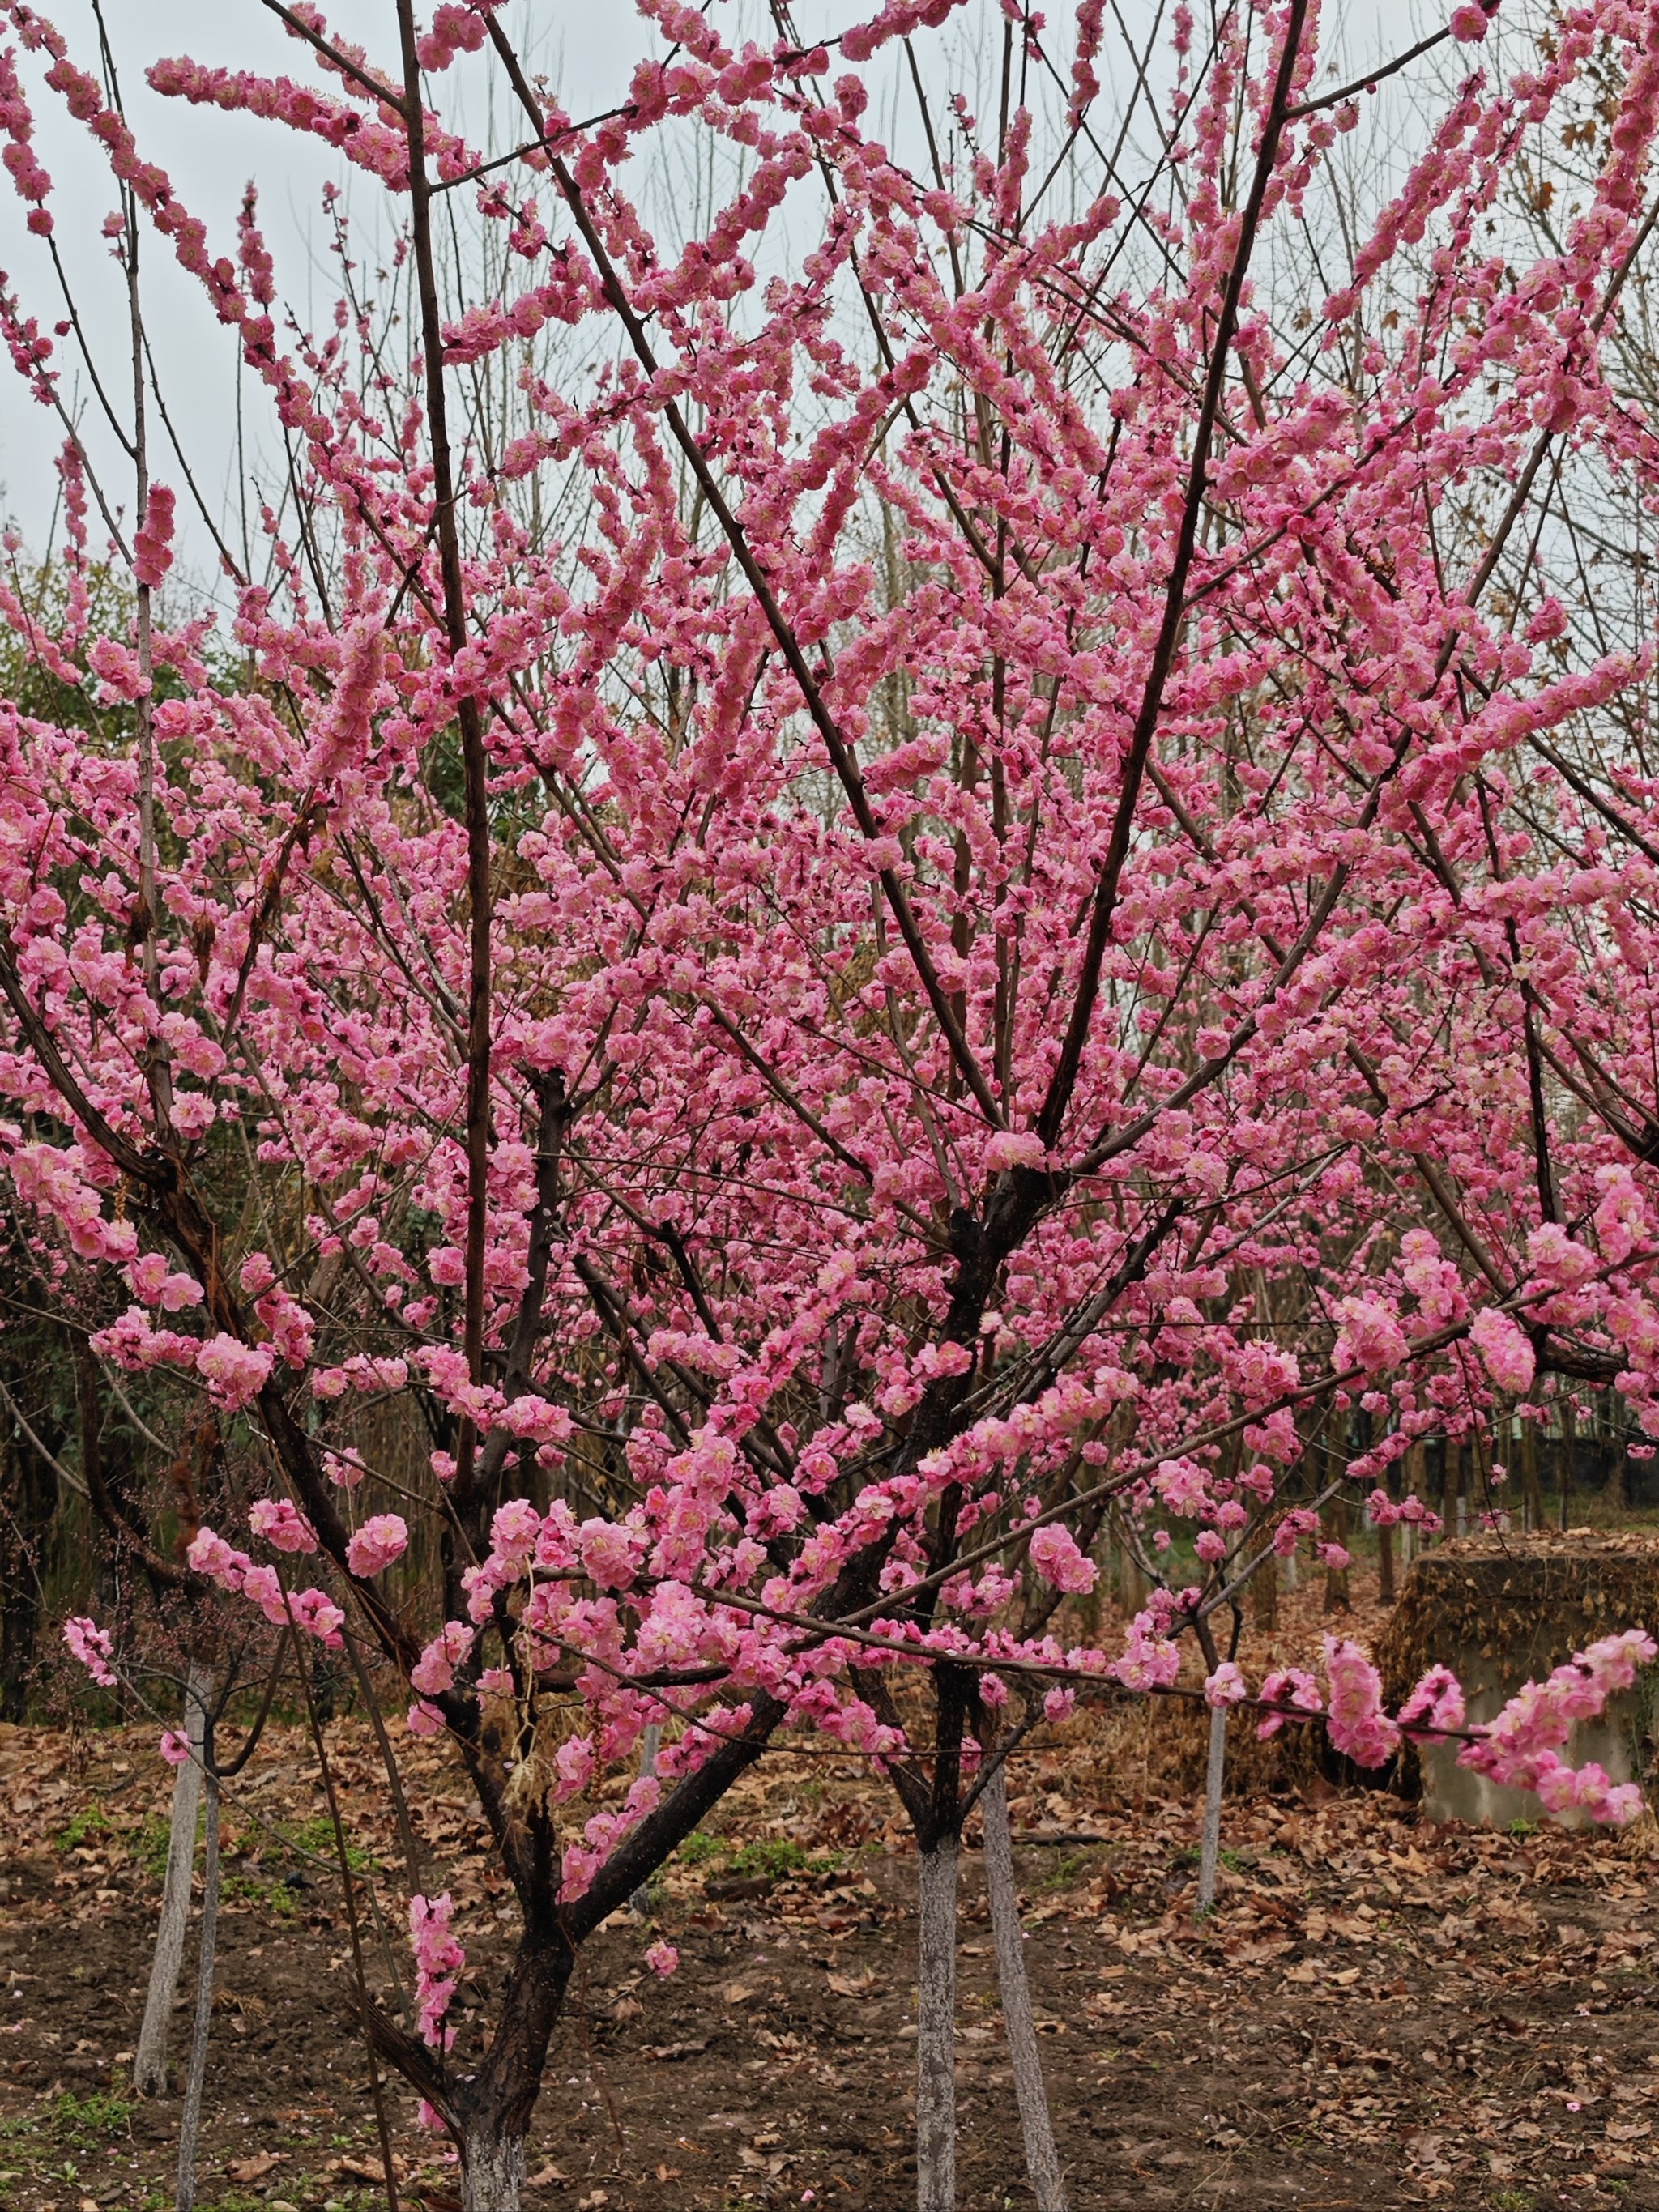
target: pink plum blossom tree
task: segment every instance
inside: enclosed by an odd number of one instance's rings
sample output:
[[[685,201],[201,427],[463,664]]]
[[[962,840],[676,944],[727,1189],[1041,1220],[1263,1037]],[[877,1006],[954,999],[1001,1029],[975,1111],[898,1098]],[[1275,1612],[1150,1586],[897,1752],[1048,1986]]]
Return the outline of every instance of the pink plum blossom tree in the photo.
[[[1227,1626],[1250,1574],[1318,1534],[1328,1494],[1417,1515],[1377,1485],[1417,1442],[1591,1380],[1659,1431],[1653,784],[1642,763],[1652,680],[1643,585],[1592,581],[1578,532],[1633,555],[1659,481],[1650,396],[1628,373],[1621,319],[1645,279],[1659,15],[1626,0],[1571,8],[1535,46],[1473,5],[1397,64],[1333,84],[1313,0],[1176,11],[1108,100],[1097,0],[1052,27],[1016,4],[995,15],[992,112],[975,113],[951,76],[967,0],[896,0],[819,40],[779,0],[763,40],[675,0],[640,0],[640,61],[619,107],[583,122],[526,70],[492,4],[392,7],[373,52],[293,5],[294,76],[152,60],[154,89],[321,139],[385,194],[401,234],[385,295],[365,294],[340,210],[342,307],[326,333],[284,325],[254,194],[228,223],[188,210],[94,70],[33,7],[3,0],[5,159],[44,280],[58,220],[33,141],[39,100],[58,100],[112,168],[137,370],[118,422],[132,481],[104,483],[76,426],[64,348],[9,282],[0,307],[19,376],[62,429],[66,618],[48,635],[15,567],[0,613],[77,713],[0,704],[0,1139],[10,1198],[106,1379],[218,1411],[258,1495],[194,1534],[188,1571],[280,1632],[396,1673],[412,1730],[453,1743],[518,1902],[520,1944],[487,2046],[460,2050],[447,2020],[464,1936],[410,1867],[418,2033],[370,2007],[373,2036],[460,2147],[471,2212],[514,2205],[546,2051],[579,1951],[784,1730],[809,1725],[891,1774],[921,1847],[924,1961],[917,2153],[923,2212],[952,2203],[951,1975],[958,1838],[1012,1743],[1076,1694],[1169,1692],[1192,1636],[1217,1707],[1249,1698]],[[234,609],[224,626],[178,573],[185,463],[152,472],[140,239],[194,277],[289,456],[252,556],[208,513]],[[1340,1751],[1382,1764],[1412,1728],[1467,1733],[1466,1759],[1616,1821],[1633,1790],[1560,1761],[1571,1728],[1652,1655],[1630,1637],[1598,1644],[1480,1734],[1438,1674],[1395,1717],[1354,1645],[1258,1688],[1264,1723],[1318,1714]],[[1109,1528],[1152,1589],[1120,1650],[1097,1649],[1076,1625]],[[1559,234],[1533,229],[1536,153],[1568,125],[1595,159]],[[705,218],[649,198],[653,158],[692,143],[726,198]],[[1369,159],[1380,89],[1408,67],[1426,117],[1407,165]],[[453,122],[465,70],[489,71],[523,136],[499,159]],[[92,502],[134,586],[125,635],[91,625]],[[1326,1476],[1301,1464],[1320,1414],[1366,1417],[1370,1442]],[[438,215],[461,209],[480,251],[446,259]],[[103,1627],[70,1627],[94,1672],[118,1665]]]

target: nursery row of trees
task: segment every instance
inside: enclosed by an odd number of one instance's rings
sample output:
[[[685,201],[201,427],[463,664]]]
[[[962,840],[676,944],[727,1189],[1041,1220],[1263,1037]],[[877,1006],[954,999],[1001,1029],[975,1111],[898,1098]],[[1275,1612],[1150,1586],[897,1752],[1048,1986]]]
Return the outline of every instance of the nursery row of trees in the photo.
[[[82,52],[25,0],[1,0],[0,124],[27,255],[0,307],[16,372],[63,441],[56,543],[0,580],[12,678],[0,711],[0,1074],[16,1558],[28,1558],[59,1483],[103,1533],[96,1601],[66,1632],[96,1680],[150,1701],[190,1788],[219,1786],[211,1711],[235,1670],[313,1710],[319,1665],[370,1686],[404,1846],[417,1977],[406,2019],[362,1987],[366,2032],[460,2147],[472,2212],[514,2205],[546,2051],[580,1948],[781,1736],[811,1727],[889,1777],[916,1833],[921,1886],[917,2185],[925,2212],[952,2203],[954,1914],[959,1837],[975,1808],[997,1832],[1008,1750],[1085,1695],[1173,1694],[1191,1647],[1212,1710],[1320,1716],[1340,1750],[1382,1765],[1411,1727],[1458,1735],[1472,1765],[1611,1820],[1637,1796],[1558,1754],[1652,1647],[1614,1638],[1480,1732],[1441,1669],[1393,1717],[1361,1653],[1252,1686],[1235,1663],[1243,1591],[1285,1553],[1346,1556],[1327,1515],[1423,1528],[1421,1447],[1474,1470],[1465,1516],[1501,1501],[1499,1439],[1567,1434],[1599,1400],[1630,1438],[1659,1431],[1651,514],[1659,480],[1649,329],[1659,6],[1456,7],[1445,30],[1351,76],[1307,0],[1160,12],[1108,43],[1100,0],[1051,25],[1016,1],[890,0],[869,16],[640,2],[636,67],[609,112],[573,120],[490,0],[391,1],[371,51],[280,0],[292,76],[148,57],[152,91],[323,140],[385,204],[386,252],[366,254],[334,199],[340,308],[315,331],[283,310],[256,193],[198,214],[132,131],[108,40]],[[446,2019],[464,1932],[428,1893],[397,1753],[403,1728],[453,1743],[518,1899],[520,1947],[487,2038],[458,2046]],[[194,279],[279,465],[217,513],[145,344],[154,255]],[[79,311],[37,132],[46,102],[111,170],[120,330]],[[1107,1541],[1151,1595],[1109,1650],[1082,1623]],[[1062,2190],[1027,2037],[1019,2081],[1038,2201]],[[1011,1878],[998,1892],[1010,2032],[1020,2016]],[[191,584],[184,544],[214,547],[217,585]],[[501,143],[466,134],[486,82]]]

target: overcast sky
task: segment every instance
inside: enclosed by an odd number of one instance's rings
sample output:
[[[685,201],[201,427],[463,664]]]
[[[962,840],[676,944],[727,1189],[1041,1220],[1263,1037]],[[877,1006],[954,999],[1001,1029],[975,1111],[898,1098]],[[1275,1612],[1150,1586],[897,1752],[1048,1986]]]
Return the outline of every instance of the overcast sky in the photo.
[[[279,293],[312,328],[325,319],[338,289],[326,261],[319,193],[330,176],[340,179],[358,216],[384,234],[385,196],[321,145],[279,125],[157,97],[144,83],[144,69],[160,57],[187,53],[199,61],[319,81],[305,53],[257,0],[106,0],[124,97],[142,150],[167,167],[185,203],[204,220],[216,251],[234,250],[235,217],[245,182],[258,182],[267,233],[277,259]],[[233,340],[206,310],[199,290],[178,271],[163,241],[147,233],[141,261],[147,319],[164,390],[208,503],[235,513],[237,371]],[[131,369],[123,358],[125,304],[99,230],[116,197],[107,167],[88,136],[39,85],[39,71],[26,60],[22,70],[38,114],[37,152],[53,178],[58,242],[112,397],[124,418],[130,411]],[[507,18],[521,52],[556,84],[568,113],[597,113],[617,102],[648,34],[623,0],[511,0]],[[52,526],[62,431],[0,362],[0,507],[20,526],[30,547],[43,545]],[[1411,42],[1419,10],[1401,0],[1327,0],[1325,15],[1358,67]],[[24,233],[21,204],[0,188],[0,262],[27,307],[48,327],[61,311],[46,252]],[[392,0],[333,0],[327,15],[338,32],[390,61],[396,50]],[[129,483],[82,375],[75,385],[87,445],[109,468],[112,496],[130,498]],[[510,113],[493,131],[477,64],[463,81],[466,130],[476,143],[507,143],[520,134]],[[804,33],[830,33],[870,13],[874,1],[797,0],[795,17]],[[91,0],[56,0],[50,10],[83,64],[96,64]],[[185,538],[198,569],[212,565],[205,537],[197,527]],[[1127,0],[1125,16],[1143,21],[1154,0]],[[755,0],[730,0],[732,19],[756,13]],[[1050,0],[1050,21],[1070,17],[1068,0]],[[163,457],[156,472],[177,477]]]

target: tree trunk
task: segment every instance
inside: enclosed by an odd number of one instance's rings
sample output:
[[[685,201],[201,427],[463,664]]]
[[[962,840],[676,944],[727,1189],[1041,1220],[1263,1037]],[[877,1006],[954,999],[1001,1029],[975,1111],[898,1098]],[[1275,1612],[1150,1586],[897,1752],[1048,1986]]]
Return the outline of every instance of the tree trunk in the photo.
[[[1449,1444],[1448,1449],[1455,1454],[1455,1534],[1460,1540],[1467,1536],[1468,1530],[1468,1497],[1472,1448],[1467,1443],[1461,1441],[1455,1445]]]
[[[651,1779],[655,1774],[657,1759],[660,1749],[661,1723],[653,1722],[647,1724],[641,1738],[639,1773],[641,1779]],[[639,1918],[647,1918],[651,1907],[650,1884],[642,1882],[633,1893],[629,1900],[629,1910]]]
[[[1396,1522],[1378,1528],[1378,1594],[1380,1602],[1393,1603],[1397,1596],[1397,1553]],[[1404,1496],[1407,1461],[1398,1457],[1389,1461],[1383,1482],[1390,1503],[1397,1508]]]
[[[209,1768],[205,1779],[205,1804],[203,1908],[200,1927],[197,1994],[192,2039],[179,2137],[176,2203],[177,2212],[194,2212],[196,2196],[196,2160],[211,2020],[220,1884],[218,1780],[211,1769],[211,1738],[205,1746]]]
[[[1270,1553],[1255,1571],[1252,1582],[1252,1608],[1255,1625],[1258,1631],[1269,1633],[1276,1630],[1278,1623],[1278,1600],[1279,1583],[1279,1562],[1276,1555]]]
[[[1409,1444],[1401,1469],[1400,1495],[1416,1495],[1420,1500],[1426,1487],[1426,1446],[1419,1440]]]
[[[1025,2149],[1027,2169],[1039,2212],[1066,2212],[1066,2203],[1048,2102],[1026,1974],[1006,1795],[1006,1770],[1000,1766],[982,1794],[985,1876],[991,1915],[1003,2013]]]
[[[1614,1406],[1607,1405],[1605,1411],[1603,1437],[1603,1493],[1607,1504],[1618,1511],[1626,1507],[1626,1456]]]
[[[1522,1417],[1519,1423],[1523,1528],[1529,1531],[1540,1531],[1544,1525],[1544,1511],[1540,1476],[1537,1424]]]
[[[185,1943],[202,1790],[204,1726],[210,1679],[205,1668],[191,1662],[187,1673],[184,1718],[191,1755],[177,1769],[173,1798],[168,1853],[157,1937],[144,2013],[136,2048],[132,2082],[141,2095],[158,2097],[167,2094],[167,2036]]]
[[[1147,1586],[1144,1577],[1128,1547],[1127,1543],[1119,1549],[1119,1592],[1121,1608],[1132,1617],[1145,1606],[1147,1595]]]
[[[463,2153],[462,2198],[465,2212],[518,2212],[526,2171],[526,2136],[481,2129],[467,2132]]]
[[[0,1439],[0,1721],[20,1725],[25,1719],[31,1678],[36,1663],[42,1592],[43,1550],[59,1504],[58,1477],[47,1463],[19,1439]]]
[[[1561,1433],[1558,1449],[1558,1462],[1559,1469],[1559,1526],[1563,1532],[1569,1528],[1571,1518],[1570,1499],[1576,1438],[1576,1418],[1571,1404],[1564,1399],[1560,1403],[1559,1413]]]
[[[1351,1610],[1348,1570],[1327,1567],[1323,1608],[1327,1614]],[[1340,1494],[1327,1509],[1325,1526],[1328,1539],[1345,1546],[1349,1531],[1349,1516],[1346,1498]]]
[[[1224,1772],[1224,1759],[1227,1708],[1219,1705],[1211,1710],[1197,1904],[1198,1913],[1206,1914],[1213,1909],[1217,1887],[1220,1822]]]
[[[959,1851],[957,1835],[950,1832],[921,1850],[916,2138],[918,2212],[955,2212],[955,2097],[956,1923]]]

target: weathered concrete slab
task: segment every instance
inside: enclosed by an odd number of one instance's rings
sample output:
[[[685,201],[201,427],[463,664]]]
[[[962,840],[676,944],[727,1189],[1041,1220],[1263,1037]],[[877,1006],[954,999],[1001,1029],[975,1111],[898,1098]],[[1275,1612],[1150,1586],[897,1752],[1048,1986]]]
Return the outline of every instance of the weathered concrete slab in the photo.
[[[1443,1545],[1414,1560],[1376,1656],[1390,1705],[1396,1705],[1429,1665],[1450,1665],[1464,1684],[1471,1722],[1486,1722],[1528,1679],[1540,1679],[1596,1638],[1630,1627],[1644,1627],[1659,1640],[1659,1534],[1576,1529],[1565,1532],[1484,1534]],[[1433,1817],[1499,1826],[1552,1818],[1534,1794],[1501,1787],[1457,1765],[1455,1745],[1425,1746],[1419,1756],[1425,1809]],[[1595,1759],[1617,1782],[1639,1778],[1649,1761],[1659,1681],[1639,1681],[1633,1692],[1612,1702],[1600,1720],[1577,1728],[1562,1755],[1576,1765]]]

